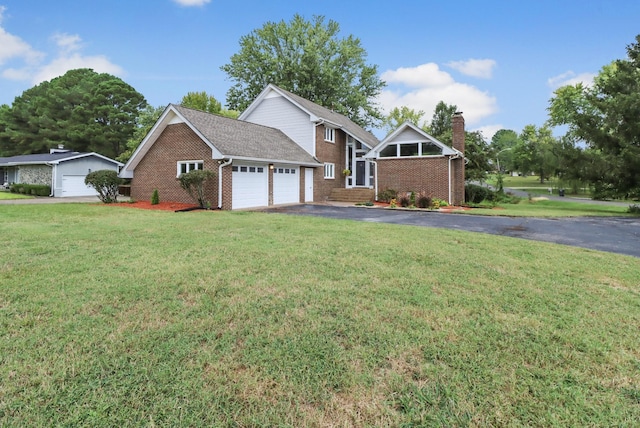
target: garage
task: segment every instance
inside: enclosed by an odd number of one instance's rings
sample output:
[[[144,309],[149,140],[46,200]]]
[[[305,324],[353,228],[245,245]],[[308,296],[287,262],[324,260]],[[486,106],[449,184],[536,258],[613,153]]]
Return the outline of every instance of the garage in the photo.
[[[300,180],[299,174],[300,170],[298,168],[287,166],[275,166],[273,172],[273,203],[277,204],[300,203],[300,192],[299,188]]]
[[[85,177],[84,175],[62,175],[62,197],[89,196],[93,196],[98,195],[94,188],[88,186],[84,183]]]
[[[233,185],[232,196],[232,209],[237,209],[268,206],[268,167],[265,165],[233,165],[232,167],[232,181]]]

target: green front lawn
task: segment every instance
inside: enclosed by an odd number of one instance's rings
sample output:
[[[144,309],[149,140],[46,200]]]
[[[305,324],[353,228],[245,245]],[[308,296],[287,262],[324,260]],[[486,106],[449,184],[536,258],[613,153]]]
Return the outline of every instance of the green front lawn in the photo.
[[[632,216],[628,212],[628,206],[624,206],[597,204],[586,202],[570,202],[550,200],[540,200],[523,198],[518,204],[499,204],[494,207],[487,205],[486,208],[474,208],[469,211],[463,211],[467,214],[497,216],[538,217],[567,217],[590,216]]]
[[[13,193],[6,191],[0,191],[0,200],[21,199],[30,199],[33,197],[21,194]]]
[[[272,214],[199,211],[183,213],[157,212],[97,205],[3,205],[0,235],[5,244],[0,262],[0,426],[582,426],[634,426],[640,418],[640,310],[639,259],[545,243],[455,231]]]

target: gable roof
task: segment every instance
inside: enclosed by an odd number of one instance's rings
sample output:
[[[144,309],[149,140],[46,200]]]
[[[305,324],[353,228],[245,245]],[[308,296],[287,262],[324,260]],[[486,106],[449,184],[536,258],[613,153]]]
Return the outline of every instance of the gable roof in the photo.
[[[154,126],[143,140],[123,169],[122,176],[130,179],[136,166],[168,125],[180,122],[184,123],[192,129],[212,150],[212,158],[217,159],[233,158],[237,159],[292,163],[309,166],[320,166],[320,163],[281,131],[276,129],[248,122],[221,116],[173,104],[169,104]]]
[[[286,98],[296,106],[310,115],[312,121],[319,122],[323,121],[343,130],[354,138],[372,148],[378,144],[379,140],[371,133],[367,131],[347,117],[315,103],[291,92],[281,88],[273,84],[269,84],[246,110],[240,115],[240,119],[244,119],[267,95],[270,91],[274,91]]]
[[[377,158],[379,154],[387,145],[395,143],[404,142],[408,143],[413,142],[418,142],[429,141],[442,149],[442,156],[456,156],[464,157],[462,152],[449,146],[430,135],[420,128],[408,121],[406,121],[393,132],[383,139],[383,141],[363,157],[371,159]],[[416,138],[408,139],[399,139],[397,138],[407,131],[412,131]]]
[[[20,155],[9,157],[0,158],[0,165],[11,166],[30,164],[58,164],[62,162],[93,156],[97,157],[120,166],[124,164],[94,152],[69,152],[62,152],[42,154],[38,154]]]

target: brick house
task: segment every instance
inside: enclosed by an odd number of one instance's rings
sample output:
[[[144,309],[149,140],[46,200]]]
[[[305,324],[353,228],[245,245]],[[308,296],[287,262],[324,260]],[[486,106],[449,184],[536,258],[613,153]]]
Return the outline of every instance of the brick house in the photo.
[[[436,197],[452,204],[458,205],[464,202],[464,170],[465,166],[464,151],[465,140],[464,127],[464,119],[460,113],[456,113],[452,119],[453,133],[453,147],[450,147],[424,132],[423,130],[410,123],[406,122],[388,136],[372,150],[365,155],[365,159],[375,160],[377,167],[376,192],[388,189],[393,189],[400,192],[423,192],[432,197]]]
[[[178,176],[193,169],[210,169],[217,173],[216,179],[209,183],[206,190],[212,205],[224,209],[251,208],[289,203],[322,202],[328,200],[336,191],[363,192],[372,200],[380,189],[391,188],[400,191],[421,191],[453,203],[461,203],[464,197],[464,121],[461,115],[454,116],[454,149],[448,147],[411,124],[405,124],[381,142],[372,134],[342,115],[273,85],[268,85],[247,109],[236,120],[170,104],[121,171],[120,176],[131,179],[131,195],[133,199],[150,199],[154,189],[158,189],[161,199],[179,202],[191,202],[190,196],[179,187]],[[406,155],[414,146],[417,152]]]

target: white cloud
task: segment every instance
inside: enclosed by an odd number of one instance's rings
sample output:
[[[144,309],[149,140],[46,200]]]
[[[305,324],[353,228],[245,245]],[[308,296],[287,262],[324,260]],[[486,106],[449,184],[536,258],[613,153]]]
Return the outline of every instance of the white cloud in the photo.
[[[491,59],[471,59],[464,61],[452,61],[446,64],[448,66],[466,75],[479,78],[490,79],[492,76],[493,70],[496,65],[496,61]]]
[[[379,98],[382,108],[387,112],[395,107],[406,106],[415,110],[422,110],[426,112],[426,116],[429,120],[438,102],[443,101],[448,104],[455,104],[464,114],[465,120],[468,125],[472,125],[497,112],[497,102],[495,98],[486,92],[468,84],[456,82],[450,74],[441,70],[436,63],[428,63],[411,68],[400,68],[382,73],[381,78],[389,84],[388,89],[383,90]]]
[[[195,6],[204,6],[204,5],[209,3],[211,1],[209,0],[172,0],[176,3],[182,6],[188,7]]]
[[[588,87],[592,85],[596,74],[587,72],[578,74],[570,70],[554,77],[549,78],[547,82],[549,87],[553,90],[557,89],[560,87],[568,85],[575,85],[581,82],[583,85]]]
[[[9,33],[0,25],[0,66],[11,62],[12,67],[0,68],[0,77],[7,79],[29,81],[34,85],[62,75],[71,69],[82,68],[91,68],[100,73],[108,73],[116,75],[123,75],[124,71],[121,67],[113,63],[104,55],[87,56],[82,54],[82,38],[76,34],[56,33],[51,38],[57,48],[53,55],[53,59],[47,61],[44,53],[37,51],[18,36]],[[2,23],[3,15],[6,8],[0,6],[0,24]]]
[[[496,124],[492,125],[489,125],[481,126],[470,131],[480,131],[486,141],[491,141],[496,132],[502,129],[504,129],[504,126],[500,124]]]
[[[10,60],[19,59],[31,63],[37,62],[39,60],[43,57],[42,53],[35,50],[27,43],[19,37],[6,32],[4,28],[0,26],[0,66],[9,61]],[[2,22],[4,13],[6,9],[4,6],[0,6],[0,25]]]

